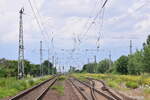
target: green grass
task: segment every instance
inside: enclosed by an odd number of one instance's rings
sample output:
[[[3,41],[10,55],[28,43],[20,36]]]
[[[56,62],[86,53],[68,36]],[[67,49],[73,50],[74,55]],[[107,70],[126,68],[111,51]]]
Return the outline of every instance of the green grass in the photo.
[[[23,80],[17,80],[17,79],[13,77],[9,78],[0,78],[0,98],[5,98],[9,96],[13,96],[20,92],[21,91],[22,91],[35,85],[49,78],[47,75],[46,77],[40,78],[33,78],[35,79],[31,78],[27,78]]]
[[[133,89],[135,89],[139,87],[138,83],[134,82],[126,82],[125,86],[126,84],[126,87]]]
[[[66,76],[63,75],[58,78],[59,81],[62,81],[66,80]]]
[[[85,73],[87,74],[73,74],[71,75],[82,80],[84,80],[88,77],[91,77],[92,78],[104,80],[108,82],[111,81],[115,81],[117,84],[129,82],[133,82],[137,83],[137,84],[142,86],[143,84],[143,86],[147,85],[150,86],[150,75],[141,75],[137,76],[131,75],[122,75],[108,74],[91,74]]]
[[[106,84],[108,84],[108,86],[114,88],[118,88],[118,84],[114,81],[110,81]]]
[[[143,93],[150,94],[150,89],[149,88],[145,88],[144,91],[145,92]]]
[[[109,74],[94,74],[84,73],[81,73],[77,74],[73,74],[71,75],[81,80],[86,80],[86,78],[90,77],[96,79],[105,81],[106,84],[110,87],[116,89],[114,90],[119,90],[124,92],[128,92],[128,91],[132,92],[135,90],[132,90],[140,87],[142,88],[140,88],[141,92],[140,90],[141,95],[145,97],[145,100],[149,100],[150,99],[146,99],[150,97],[150,74],[141,75],[135,76],[137,75],[125,75]]]
[[[57,90],[55,91],[59,92],[60,95],[64,95],[64,86],[60,85],[56,85],[52,87],[52,90]]]

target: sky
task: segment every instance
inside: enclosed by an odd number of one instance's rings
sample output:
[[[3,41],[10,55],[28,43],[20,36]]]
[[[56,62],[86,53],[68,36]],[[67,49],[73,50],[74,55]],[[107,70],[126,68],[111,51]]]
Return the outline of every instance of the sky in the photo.
[[[24,6],[23,23],[24,37],[25,59],[29,60],[33,63],[40,63],[40,41],[43,40],[43,60],[48,59],[48,46],[50,49],[50,61],[54,54],[58,66],[67,66],[64,68],[68,69],[70,65],[75,66],[79,68],[88,61],[88,57],[90,62],[94,62],[94,55],[98,56],[97,57],[97,61],[104,59],[109,57],[109,53],[111,52],[112,60],[116,60],[118,58],[122,55],[129,55],[129,41],[132,40],[133,44],[133,53],[138,49],[142,49],[142,45],[145,41],[147,37],[150,33],[150,0],[109,0],[106,4],[104,9],[100,13],[99,11],[106,0],[31,0],[32,6],[36,15],[36,17],[35,16],[29,2],[30,0],[0,0],[0,54],[0,58],[13,59],[18,59],[19,18],[19,10]],[[41,29],[37,23],[36,19],[37,18],[40,23]],[[98,16],[95,21],[92,19],[98,14]],[[99,35],[100,38],[99,42],[97,42]],[[99,50],[96,49],[99,45]],[[72,51],[73,48],[76,51]],[[92,25],[89,29],[87,28]],[[102,18],[102,13],[104,15]]]

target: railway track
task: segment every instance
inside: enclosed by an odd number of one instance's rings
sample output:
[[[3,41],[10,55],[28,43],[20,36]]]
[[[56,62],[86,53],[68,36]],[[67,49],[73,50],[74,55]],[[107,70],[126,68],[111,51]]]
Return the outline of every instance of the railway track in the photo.
[[[106,84],[101,80],[99,80],[91,78],[86,78],[89,80],[89,84],[92,83],[93,83],[93,87],[97,89],[97,90],[104,91],[102,92],[107,94],[108,94],[108,95],[113,97],[117,100],[123,100],[123,98],[119,95],[106,86]]]
[[[120,100],[113,97],[113,96],[106,93],[104,93],[104,91],[99,90],[95,88],[95,83],[91,81],[91,82],[92,83],[88,84],[79,80],[75,78],[70,78],[69,80],[78,91],[83,97],[85,100]]]
[[[59,76],[55,76],[51,78],[33,87],[24,91],[21,93],[15,96],[8,100],[45,100],[43,99],[45,95],[49,89],[49,88],[53,86],[53,85],[57,80]]]

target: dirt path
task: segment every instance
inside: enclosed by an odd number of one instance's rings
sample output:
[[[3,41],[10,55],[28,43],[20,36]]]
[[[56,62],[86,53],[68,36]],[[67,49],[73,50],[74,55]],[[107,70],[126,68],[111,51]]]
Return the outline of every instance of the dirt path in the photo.
[[[44,98],[44,100],[80,100],[78,96],[76,94],[72,86],[66,81],[62,82],[57,82],[54,86],[59,84],[60,85],[64,86],[64,94],[63,95],[58,92],[58,91],[51,89],[48,91]]]

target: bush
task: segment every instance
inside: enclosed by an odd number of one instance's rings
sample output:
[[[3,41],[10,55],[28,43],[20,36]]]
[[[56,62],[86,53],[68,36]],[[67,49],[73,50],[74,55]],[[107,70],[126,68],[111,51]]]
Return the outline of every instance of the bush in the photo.
[[[134,82],[128,82],[124,85],[126,85],[126,87],[134,89],[138,88],[138,83]]]
[[[66,77],[65,76],[61,76],[57,79],[61,81],[62,81],[66,79]]]
[[[28,82],[30,86],[34,85],[35,83],[33,79],[30,79]]]
[[[113,88],[117,88],[118,86],[118,84],[117,83],[113,81],[109,81],[108,83],[108,87],[109,86]]]

